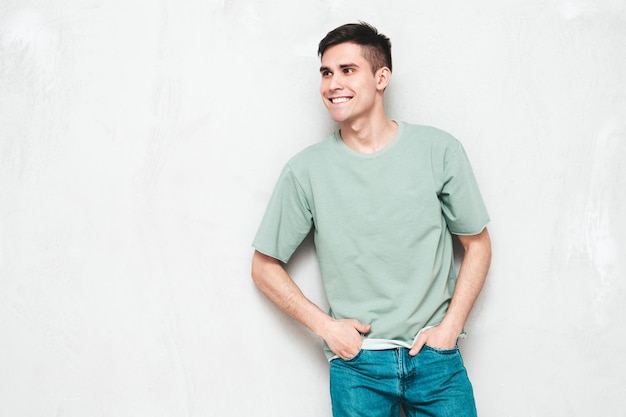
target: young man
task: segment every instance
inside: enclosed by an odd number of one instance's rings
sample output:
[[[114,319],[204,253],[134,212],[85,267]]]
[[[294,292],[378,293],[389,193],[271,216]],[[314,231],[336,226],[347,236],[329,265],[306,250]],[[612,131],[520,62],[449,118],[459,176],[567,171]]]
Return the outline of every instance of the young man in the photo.
[[[281,174],[253,244],[252,275],[255,283],[279,308],[324,339],[330,366],[332,408],[334,417],[398,416],[401,407],[408,417],[423,415],[460,417],[476,415],[472,389],[456,344],[475,300],[481,290],[490,264],[491,246],[486,226],[489,219],[466,155],[460,143],[442,130],[394,121],[385,114],[382,97],[391,77],[391,41],[367,23],[344,25],[328,33],[319,46],[322,99],[332,118],[339,124],[339,130],[324,141],[307,148],[291,159]],[[330,311],[324,312],[305,297],[283,267],[312,228]],[[465,251],[457,279],[454,267],[451,233],[457,235]]]

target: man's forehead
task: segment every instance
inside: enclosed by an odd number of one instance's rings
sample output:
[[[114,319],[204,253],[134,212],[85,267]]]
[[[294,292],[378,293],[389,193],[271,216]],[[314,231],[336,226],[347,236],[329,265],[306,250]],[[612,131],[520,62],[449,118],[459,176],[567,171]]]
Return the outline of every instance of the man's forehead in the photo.
[[[362,46],[351,42],[347,42],[329,47],[324,53],[321,58],[322,65],[332,64],[335,65],[340,65],[347,64],[351,62],[354,63],[365,60],[362,51]]]

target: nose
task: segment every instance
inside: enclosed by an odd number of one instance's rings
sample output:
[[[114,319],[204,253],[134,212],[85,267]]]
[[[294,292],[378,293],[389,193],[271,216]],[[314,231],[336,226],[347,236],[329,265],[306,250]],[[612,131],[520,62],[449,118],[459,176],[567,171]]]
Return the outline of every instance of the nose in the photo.
[[[330,79],[329,84],[329,88],[332,90],[338,90],[342,88],[342,80],[339,74],[333,74]]]

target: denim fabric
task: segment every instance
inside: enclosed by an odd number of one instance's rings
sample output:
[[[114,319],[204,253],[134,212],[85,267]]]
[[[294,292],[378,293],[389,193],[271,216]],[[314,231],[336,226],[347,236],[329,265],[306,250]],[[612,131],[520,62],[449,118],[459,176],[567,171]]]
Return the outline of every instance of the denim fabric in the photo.
[[[409,349],[401,348],[375,351],[371,350],[362,350],[353,358],[349,360],[335,359],[330,362],[330,385],[333,413],[333,417],[398,417],[402,407],[407,417],[425,416],[440,417],[476,417],[476,412],[473,391],[458,348],[447,350],[440,350],[425,346],[415,358],[408,354]]]

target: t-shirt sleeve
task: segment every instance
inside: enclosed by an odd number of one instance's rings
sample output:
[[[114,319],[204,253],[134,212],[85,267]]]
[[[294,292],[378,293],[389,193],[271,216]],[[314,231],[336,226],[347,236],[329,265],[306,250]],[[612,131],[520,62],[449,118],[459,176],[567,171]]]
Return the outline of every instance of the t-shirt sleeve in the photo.
[[[459,235],[474,235],[480,233],[488,223],[490,219],[481,195],[467,155],[461,144],[457,143],[457,147],[450,150],[444,163],[443,186],[439,195],[444,216],[451,233]]]
[[[306,196],[288,164],[281,173],[269,202],[260,226],[254,239],[252,246],[260,252],[286,263],[309,233],[313,224],[313,217]]]

